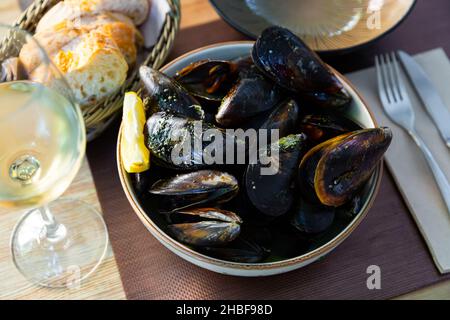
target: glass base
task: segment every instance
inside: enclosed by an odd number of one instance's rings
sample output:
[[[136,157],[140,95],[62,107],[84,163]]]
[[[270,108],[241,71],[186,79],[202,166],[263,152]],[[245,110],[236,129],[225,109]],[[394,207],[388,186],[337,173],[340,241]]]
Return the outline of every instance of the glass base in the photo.
[[[97,268],[105,257],[108,245],[108,235],[105,223],[100,213],[91,206],[79,200],[59,199],[49,204],[48,209],[55,218],[58,224],[57,228],[50,232],[42,217],[40,209],[34,209],[24,215],[15,228],[11,240],[12,255],[15,265],[24,276],[30,281],[41,286],[59,288],[71,288],[80,286],[81,281],[90,276]]]

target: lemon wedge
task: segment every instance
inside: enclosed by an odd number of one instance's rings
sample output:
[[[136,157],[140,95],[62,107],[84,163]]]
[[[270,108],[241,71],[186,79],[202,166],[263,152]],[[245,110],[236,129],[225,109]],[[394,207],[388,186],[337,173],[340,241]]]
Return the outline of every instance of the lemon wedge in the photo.
[[[124,99],[122,128],[121,145],[121,157],[124,168],[128,173],[138,173],[148,170],[150,166],[150,153],[145,145],[144,138],[144,127],[146,120],[144,105],[140,97],[134,92],[127,92]]]

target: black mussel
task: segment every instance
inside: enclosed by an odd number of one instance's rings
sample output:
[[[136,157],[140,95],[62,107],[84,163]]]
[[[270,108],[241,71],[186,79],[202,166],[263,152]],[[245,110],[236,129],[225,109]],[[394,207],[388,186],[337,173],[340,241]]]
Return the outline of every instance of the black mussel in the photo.
[[[257,263],[261,262],[265,259],[270,255],[270,250],[262,246],[256,242],[252,240],[241,237],[238,238],[226,246],[224,247],[207,247],[203,248],[204,253],[213,257],[227,261],[239,263]]]
[[[300,131],[306,134],[310,142],[317,144],[328,140],[340,135],[350,132],[360,130],[363,128],[360,125],[345,117],[333,114],[309,114],[302,119],[300,123]]]
[[[286,89],[292,92],[300,94],[310,99],[316,104],[323,107],[332,108],[342,107],[351,101],[351,97],[339,79],[323,61],[309,48],[304,43],[300,38],[287,29],[276,26],[265,29],[257,40],[253,48],[252,55],[255,65],[265,74],[281,86]]]
[[[177,116],[169,113],[160,112],[152,115],[147,121],[145,128],[146,144],[152,155],[152,161],[156,164],[168,168],[178,170],[195,170],[205,168],[215,164],[214,161],[215,149],[225,150],[231,140],[236,147],[242,145],[238,148],[246,150],[243,142],[239,142],[233,135],[229,135],[224,131],[205,121],[199,121]],[[210,137],[208,133],[220,134],[216,141],[214,137]]]
[[[185,87],[192,95],[208,100],[221,101],[230,89],[237,77],[238,71],[238,65],[230,61],[212,60],[201,60],[191,64],[179,71],[175,77],[175,80]]]
[[[250,164],[247,169],[245,176],[245,184],[248,197],[253,205],[263,214],[276,217],[284,214],[290,210],[294,200],[294,191],[292,186],[299,163],[305,151],[305,144],[306,136],[302,134],[286,136],[270,146],[271,153],[264,162],[260,160],[255,164]],[[260,151],[260,157],[266,150]],[[272,166],[272,171],[267,167]]]
[[[200,103],[193,97],[176,81],[162,73],[145,65],[140,68],[140,78],[144,85],[148,95],[147,99],[151,113],[155,113],[161,111],[165,111],[184,116],[193,119],[199,120],[204,118],[204,112],[200,105]]]
[[[160,207],[168,212],[176,210],[180,210],[192,207],[205,206],[205,204],[219,204],[230,200],[237,195],[239,189],[238,182],[235,177],[227,173],[213,170],[201,170],[190,173],[182,174],[170,178],[157,181],[150,189],[150,193],[158,196],[162,203]]]
[[[256,74],[254,73],[260,74],[259,70],[258,69],[253,62],[253,60],[251,56],[250,55],[248,56],[239,58],[233,62],[237,65],[238,75],[240,79],[245,78],[252,77]]]
[[[186,218],[187,222],[176,223],[168,225],[168,228],[173,236],[178,240],[189,245],[200,246],[218,246],[226,244],[236,239],[240,233],[242,219],[233,212],[214,208],[203,208],[197,209],[186,210],[174,213],[176,215],[180,215]]]
[[[346,220],[350,221],[358,215],[361,211],[364,204],[364,198],[360,194],[352,197],[349,202],[338,208],[337,209],[337,214],[342,218]]]
[[[260,129],[267,129],[270,136],[270,130],[278,130],[280,138],[284,137],[290,134],[294,133],[297,126],[300,110],[298,104],[292,99],[283,102],[273,111],[265,122]]]
[[[150,171],[146,171],[141,173],[129,174],[132,178],[133,184],[138,194],[143,194],[148,191],[151,185],[151,178],[149,172]]]
[[[309,234],[317,234],[323,232],[329,228],[332,224],[334,220],[335,216],[335,207],[329,207],[319,204],[313,204],[301,198],[295,208],[294,213],[292,218],[291,223],[296,229],[304,233]]]
[[[272,109],[281,101],[283,97],[282,92],[278,86],[265,78],[256,71],[247,73],[247,77],[240,78],[223,100],[216,115],[216,122],[223,127],[229,128],[238,126],[242,124],[247,120],[259,114]]]
[[[337,207],[341,206],[348,202],[370,177],[392,141],[392,133],[390,129],[386,128],[375,128],[356,131],[339,136],[320,144],[309,151],[303,158],[299,167],[298,178],[301,189],[302,195],[311,199],[318,199],[323,205]]]

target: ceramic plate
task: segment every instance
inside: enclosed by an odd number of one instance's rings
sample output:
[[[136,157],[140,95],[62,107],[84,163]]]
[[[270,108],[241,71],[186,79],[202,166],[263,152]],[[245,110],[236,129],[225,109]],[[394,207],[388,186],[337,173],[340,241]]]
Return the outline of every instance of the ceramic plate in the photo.
[[[285,0],[281,1],[265,0],[209,0],[217,11],[230,25],[254,39],[267,27],[273,25],[278,25],[286,27],[301,37],[309,47],[316,51],[323,52],[348,51],[369,43],[379,38],[395,28],[408,14],[415,4],[415,0]]]
[[[120,152],[120,132],[119,134],[117,157],[118,169],[123,189],[136,214],[152,235],[171,251],[189,262],[212,271],[231,275],[252,277],[257,276],[265,276],[283,273],[308,265],[332,251],[350,235],[365,217],[375,198],[380,182],[382,174],[382,163],[377,167],[372,177],[365,187],[362,195],[363,203],[361,209],[353,219],[337,226],[313,248],[311,248],[296,255],[281,259],[274,257],[268,262],[253,264],[228,262],[202,254],[177,241],[164,231],[166,222],[162,221],[159,213],[152,210],[152,203],[144,202],[137,195],[132,184],[130,175],[126,173],[122,166]],[[214,45],[196,50],[185,55],[168,64],[161,70],[171,77],[178,71],[192,62],[204,59],[211,59],[230,60],[249,55],[254,42],[234,42]],[[368,128],[377,126],[375,120],[366,104],[349,82],[343,76],[336,73],[354,99],[347,111],[346,115],[363,126]],[[280,237],[277,241],[277,248],[295,248],[295,244],[285,237]],[[161,174],[159,167],[157,174]],[[277,253],[278,258],[282,253]]]

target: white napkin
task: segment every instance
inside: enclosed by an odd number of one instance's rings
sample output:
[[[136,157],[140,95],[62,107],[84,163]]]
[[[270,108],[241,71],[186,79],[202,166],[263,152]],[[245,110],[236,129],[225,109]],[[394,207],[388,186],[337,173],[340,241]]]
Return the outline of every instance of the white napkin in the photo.
[[[157,42],[159,34],[160,34],[168,12],[170,11],[169,3],[165,0],[149,0],[150,4],[149,18],[146,21],[140,28],[141,31],[144,37],[144,44],[146,48],[150,48]]]
[[[420,231],[428,246],[437,267],[441,273],[450,273],[450,213],[448,212],[432,174],[421,152],[408,135],[385,115],[378,96],[376,75],[374,67],[346,75],[360,92],[375,115],[380,126],[387,126],[392,129],[394,139],[386,155],[387,164]],[[450,149],[446,147],[437,129],[421,103],[405,74],[403,74],[416,115],[416,127],[418,132],[428,145],[439,164],[450,181]],[[450,63],[443,49],[435,49],[415,56],[416,61],[422,66],[441,95],[446,105],[450,108]]]

